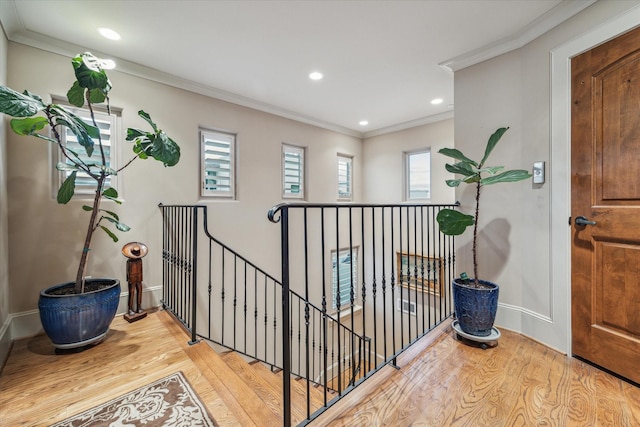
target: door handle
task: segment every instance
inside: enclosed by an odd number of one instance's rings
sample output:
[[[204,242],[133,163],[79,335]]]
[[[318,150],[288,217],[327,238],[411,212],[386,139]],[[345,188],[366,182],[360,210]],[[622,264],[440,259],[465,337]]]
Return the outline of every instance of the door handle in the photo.
[[[596,221],[592,221],[588,220],[585,216],[578,216],[577,218],[576,216],[575,223],[577,225],[583,226],[590,225],[596,225]]]

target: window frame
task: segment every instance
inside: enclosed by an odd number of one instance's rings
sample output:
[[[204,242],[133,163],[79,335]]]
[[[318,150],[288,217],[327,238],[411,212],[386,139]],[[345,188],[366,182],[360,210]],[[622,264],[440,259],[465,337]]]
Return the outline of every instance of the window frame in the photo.
[[[199,131],[200,139],[200,196],[203,198],[211,198],[230,199],[235,200],[236,196],[236,181],[237,167],[236,163],[237,155],[237,134],[231,132],[214,129],[201,128]],[[229,166],[228,189],[207,189],[208,170],[206,162],[206,148],[209,141],[216,141],[219,143],[228,143],[229,147],[228,162]]]
[[[110,114],[104,106],[93,106],[94,115],[99,122],[109,122],[108,132],[109,136],[108,144],[102,144],[109,146],[108,166],[116,171],[120,166],[119,159],[120,146],[122,142],[120,136],[122,109],[111,107]],[[57,164],[67,162],[59,146],[51,143],[50,147],[51,159],[51,195],[55,200],[61,186],[68,177],[72,171],[57,169]],[[83,172],[79,172],[76,180],[74,193],[71,200],[87,200],[95,198],[96,185],[82,185],[82,178]],[[51,101],[60,105],[75,115],[83,119],[92,126],[90,109],[83,107],[72,106],[60,98],[54,96]],[[114,188],[118,193],[119,198],[123,199],[122,180],[116,175],[112,175],[107,178],[104,188]],[[66,147],[69,129],[65,127],[64,132],[60,132],[61,143]],[[96,140],[92,157],[100,156],[100,151]],[[77,144],[79,148],[77,150],[80,155],[86,155],[85,148]],[[52,130],[50,137],[54,138]]]
[[[331,250],[330,258],[331,284],[331,309],[333,313],[337,313],[337,304],[336,295],[341,289],[336,289],[336,285],[339,285],[339,279],[336,281],[335,275],[339,274],[339,266],[337,269],[337,261],[350,254],[350,259],[349,263],[351,267],[351,272],[349,276],[349,281],[353,280],[354,298],[354,302],[353,306],[355,310],[359,307],[357,303],[358,293],[358,272],[359,247],[355,246],[336,250]],[[348,293],[346,302],[344,304],[341,302],[340,306],[341,313],[345,307],[350,309],[351,307],[350,292]],[[347,288],[350,291],[350,286]]]
[[[285,199],[294,199],[305,200],[306,188],[306,147],[298,146],[286,143],[283,142],[281,152],[281,162],[282,198]],[[299,190],[299,193],[294,193],[287,189],[287,167],[286,169],[287,162],[286,157],[288,153],[292,153],[296,155],[300,156],[300,161],[298,164],[300,169],[298,186]]]
[[[431,161],[432,159],[430,147],[418,149],[404,152],[404,201],[431,201]],[[427,197],[412,197],[412,181],[411,160],[413,156],[421,155],[423,154],[428,154],[429,158],[428,171],[426,172],[427,176]]]
[[[353,201],[353,156],[337,153],[337,201]],[[341,162],[344,161],[347,165],[347,179],[346,183],[341,180]],[[341,185],[345,185],[345,183],[348,188],[348,192],[341,193]]]

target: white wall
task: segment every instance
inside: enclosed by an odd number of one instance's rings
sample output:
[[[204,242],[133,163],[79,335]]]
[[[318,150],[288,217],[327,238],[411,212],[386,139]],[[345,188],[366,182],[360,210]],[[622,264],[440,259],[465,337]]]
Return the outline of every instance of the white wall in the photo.
[[[453,133],[454,119],[448,119],[396,132],[368,138],[364,141],[363,150],[363,179],[366,184],[364,190],[364,200],[368,203],[398,203],[404,201],[403,188],[404,152],[431,147],[431,203],[455,203],[455,192],[444,183],[451,175],[445,171],[446,157],[437,153],[439,149],[446,147],[453,147],[454,143]]]
[[[10,346],[9,321],[9,284],[8,261],[9,256],[8,237],[8,219],[7,208],[8,204],[7,185],[7,164],[6,121],[0,118],[0,366],[3,364]],[[6,84],[7,66],[7,40],[0,24],[0,84]]]
[[[531,169],[533,161],[545,161],[548,167],[546,183],[540,187],[528,182],[509,184],[486,189],[482,203],[481,234],[482,266],[479,274],[502,285],[497,324],[522,332],[563,351],[570,351],[569,299],[570,274],[554,274],[557,264],[567,265],[569,258],[567,251],[558,250],[558,240],[565,249],[569,247],[568,213],[557,215],[557,209],[565,213],[569,202],[568,183],[570,166],[568,155],[567,130],[561,140],[551,138],[552,121],[562,120],[568,130],[568,115],[551,109],[553,84],[550,78],[552,68],[551,51],[589,33],[598,33],[602,25],[617,19],[628,10],[638,5],[638,1],[600,1],[522,48],[457,72],[455,76],[455,145],[464,152],[477,152],[496,127],[506,125],[512,126],[497,147],[492,163],[504,164],[511,168]],[[466,207],[472,204],[472,194],[458,189],[457,196]],[[559,163],[552,164],[552,152],[564,153]],[[566,64],[568,56],[553,59]],[[463,251],[467,244],[462,237],[459,246]],[[594,45],[603,41],[611,35],[603,35]],[[565,194],[564,199],[558,199],[556,194]],[[620,32],[629,28],[620,26]],[[568,110],[568,103],[561,108]]]
[[[176,204],[206,203],[209,207],[210,228],[219,238],[276,277],[280,275],[279,252],[279,226],[267,221],[267,210],[281,201],[281,144],[285,142],[307,147],[307,200],[317,202],[336,202],[337,153],[354,155],[354,201],[360,201],[362,192],[362,140],[221,101],[114,71],[109,73],[113,85],[111,105],[123,109],[122,118],[124,127],[145,127],[145,123],[136,116],[139,108],[145,109],[162,128],[181,145],[182,159],[175,168],[165,168],[153,160],[139,161],[122,174],[124,204],[120,206],[105,205],[119,213],[122,220],[133,228],[129,233],[119,233],[121,241],[115,244],[103,233],[96,233],[88,273],[94,277],[105,276],[120,278],[126,291],[125,259],[119,251],[125,242],[136,240],[148,243],[150,250],[144,261],[145,286],[154,287],[161,285],[161,217],[157,203]],[[67,206],[59,205],[51,198],[48,145],[41,141],[11,134],[8,139],[9,245],[11,249],[9,260],[9,306],[12,313],[31,313],[36,309],[39,290],[74,277],[87,216],[81,209],[82,201],[73,201]],[[198,130],[199,126],[237,132],[238,156],[237,201],[199,199],[199,141]],[[27,89],[48,99],[52,95],[64,96],[73,79],[71,59],[14,43],[9,43],[8,84],[17,90]],[[130,147],[125,145],[119,153],[120,158],[130,158]]]

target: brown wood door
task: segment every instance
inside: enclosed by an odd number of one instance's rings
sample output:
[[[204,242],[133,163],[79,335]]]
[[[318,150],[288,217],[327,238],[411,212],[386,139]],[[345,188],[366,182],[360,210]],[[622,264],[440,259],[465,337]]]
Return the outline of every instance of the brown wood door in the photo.
[[[572,59],[571,189],[572,199],[572,348],[574,354],[634,381],[640,383],[640,29],[635,29]],[[581,215],[597,224],[578,225],[575,220]]]

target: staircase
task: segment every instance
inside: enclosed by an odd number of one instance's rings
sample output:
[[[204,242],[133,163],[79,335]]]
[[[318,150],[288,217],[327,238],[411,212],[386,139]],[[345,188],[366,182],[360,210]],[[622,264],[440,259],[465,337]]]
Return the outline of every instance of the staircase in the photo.
[[[190,358],[198,367],[216,392],[224,400],[225,408],[217,408],[220,413],[214,413],[216,408],[208,408],[216,420],[225,425],[241,425],[278,426],[283,424],[283,374],[281,370],[273,371],[262,363],[257,361],[246,361],[244,357],[233,351],[226,351],[219,353],[205,340],[192,345],[188,344],[189,334],[167,310],[157,314]],[[306,382],[293,378],[291,382],[291,415],[293,424],[298,424],[304,421],[307,413],[313,413],[325,404],[322,389],[316,386],[310,387],[307,395]]]
[[[346,205],[284,204],[272,207],[268,219],[281,225],[281,266],[280,279],[255,264],[209,233],[206,206],[160,206],[163,216],[163,304],[190,333],[188,353],[201,369],[241,425],[306,425],[386,365],[396,365],[397,357],[452,315],[452,297],[450,288],[455,262],[453,239],[440,234],[435,219],[439,210],[453,205]],[[219,347],[224,349],[217,353],[206,342]]]

